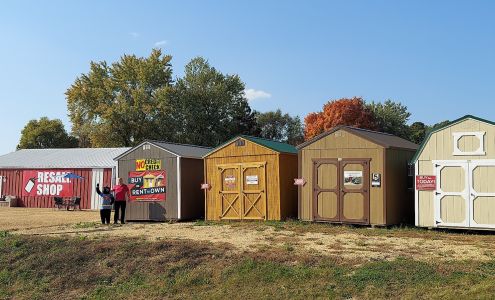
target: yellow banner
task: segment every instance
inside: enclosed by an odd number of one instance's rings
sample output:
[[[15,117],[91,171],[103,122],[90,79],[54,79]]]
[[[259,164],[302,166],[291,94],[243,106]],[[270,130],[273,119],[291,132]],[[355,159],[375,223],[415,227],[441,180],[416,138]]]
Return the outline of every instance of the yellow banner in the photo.
[[[136,171],[152,171],[161,170],[161,160],[155,159],[138,159],[140,160],[136,160]]]

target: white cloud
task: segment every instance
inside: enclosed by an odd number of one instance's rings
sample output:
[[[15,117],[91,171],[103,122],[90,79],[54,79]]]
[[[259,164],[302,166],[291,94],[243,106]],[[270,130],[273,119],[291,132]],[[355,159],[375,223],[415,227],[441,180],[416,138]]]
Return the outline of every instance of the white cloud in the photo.
[[[135,32],[131,32],[129,33],[133,38],[137,38],[141,35],[139,33]]]
[[[256,99],[271,98],[272,95],[270,93],[260,90],[251,89],[247,89],[243,92],[245,92],[245,95],[248,100],[251,101]]]
[[[165,45],[169,42],[166,40],[161,40],[163,41],[159,41],[154,44],[156,47],[160,47]]]

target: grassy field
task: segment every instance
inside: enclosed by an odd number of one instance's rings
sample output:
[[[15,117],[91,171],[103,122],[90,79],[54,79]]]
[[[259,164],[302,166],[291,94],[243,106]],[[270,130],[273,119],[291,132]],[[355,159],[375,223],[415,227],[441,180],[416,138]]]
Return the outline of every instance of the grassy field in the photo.
[[[0,210],[0,299],[226,299],[288,299],[326,298],[336,299],[493,299],[495,295],[495,235],[489,232],[431,231],[409,227],[385,229],[296,222],[207,222],[201,221],[189,223],[131,223],[124,226],[102,226],[97,223],[97,214],[90,212],[72,213],[43,210],[27,209],[23,210]]]
[[[234,299],[249,298],[277,299],[294,298],[377,299],[381,298],[432,299],[492,298],[495,294],[495,260],[485,261],[422,262],[404,258],[369,262],[361,264],[320,256],[294,254],[294,250],[289,247],[275,251],[234,254],[228,245],[223,246],[189,241],[160,241],[152,242],[142,239],[67,237],[35,237],[12,235],[4,232],[0,236],[0,297],[4,299],[92,299],[207,298],[211,299],[230,298]]]

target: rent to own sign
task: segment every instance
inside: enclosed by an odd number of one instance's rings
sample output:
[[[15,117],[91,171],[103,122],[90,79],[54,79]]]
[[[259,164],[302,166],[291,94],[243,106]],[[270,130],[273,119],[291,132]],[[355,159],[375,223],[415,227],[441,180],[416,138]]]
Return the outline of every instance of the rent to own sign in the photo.
[[[157,159],[139,159],[137,160],[136,161],[136,171],[152,171],[161,170],[161,160]]]
[[[73,186],[70,179],[63,177],[69,172],[66,170],[23,170],[23,183],[22,196],[45,196],[68,197],[73,196]]]
[[[128,181],[130,190],[130,201],[166,201],[166,173],[163,169],[162,171],[155,171],[129,172],[129,177]]]
[[[416,190],[436,190],[436,176],[423,175],[420,175],[416,176]]]

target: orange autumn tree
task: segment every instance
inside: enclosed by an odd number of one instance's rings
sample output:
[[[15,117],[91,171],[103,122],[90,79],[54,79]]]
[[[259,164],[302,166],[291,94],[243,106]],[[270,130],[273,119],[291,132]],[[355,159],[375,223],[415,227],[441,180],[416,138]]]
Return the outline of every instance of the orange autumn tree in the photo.
[[[323,106],[323,110],[320,112],[315,112],[308,114],[305,118],[305,139],[307,140],[319,134],[330,130],[336,126],[343,125],[375,130],[376,128],[376,123],[373,114],[366,106],[363,99],[359,97],[354,97],[350,99],[346,98],[330,101]]]

